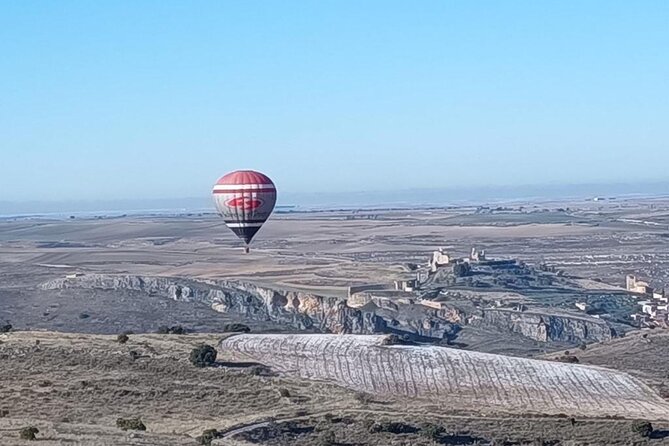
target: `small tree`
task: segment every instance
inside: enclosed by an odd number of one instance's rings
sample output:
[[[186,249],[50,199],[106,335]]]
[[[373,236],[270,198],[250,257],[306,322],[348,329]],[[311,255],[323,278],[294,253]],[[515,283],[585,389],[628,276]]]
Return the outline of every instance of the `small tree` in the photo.
[[[202,344],[192,350],[189,357],[191,363],[197,367],[205,367],[213,365],[215,363],[217,355],[217,351],[211,345]]]
[[[125,431],[130,430],[136,430],[145,431],[146,427],[140,418],[132,418],[126,419],[122,418],[118,418],[116,421],[116,426]]]
[[[653,428],[650,422],[646,421],[636,421],[631,425],[632,431],[640,435],[645,438],[650,437],[653,432]]]
[[[453,273],[455,277],[462,277],[469,276],[471,272],[471,267],[469,263],[465,262],[460,262],[462,263],[456,263],[453,268]]]
[[[128,342],[129,338],[125,333],[122,333],[117,336],[117,342],[121,344],[124,344]]]
[[[20,430],[19,435],[21,439],[26,440],[32,441],[36,440],[36,436],[35,435],[40,432],[39,431],[36,427],[32,426],[26,426],[28,427],[24,427]]]
[[[218,438],[220,434],[219,433],[216,429],[208,429],[203,432],[201,436],[197,438],[197,440],[200,445],[207,446],[211,446],[212,441],[217,438]]]
[[[5,325],[0,325],[0,333],[7,333],[11,331],[13,327],[12,326],[11,324],[3,324]]]
[[[369,404],[373,402],[372,396],[368,394],[363,392],[358,392],[355,394],[355,398],[359,403],[364,404]]]
[[[421,431],[422,435],[426,437],[435,441],[439,440],[443,431],[443,427],[430,423],[424,426]]]
[[[223,332],[242,332],[247,333],[251,331],[250,327],[244,324],[238,323],[233,323],[229,324],[226,324],[223,328]]]
[[[319,439],[319,446],[331,446],[335,444],[336,444],[336,437],[333,431],[327,431],[323,433],[322,433]]]
[[[278,390],[281,397],[284,398],[290,398],[291,395],[288,389],[284,388],[279,388]]]

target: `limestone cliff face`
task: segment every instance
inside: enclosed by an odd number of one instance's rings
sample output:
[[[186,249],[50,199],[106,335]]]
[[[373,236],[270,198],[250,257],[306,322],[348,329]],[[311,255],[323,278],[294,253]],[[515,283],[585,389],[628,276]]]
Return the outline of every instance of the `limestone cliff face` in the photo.
[[[42,289],[82,288],[112,290],[129,290],[167,297],[174,300],[200,302],[212,307],[216,311],[228,313],[236,313],[255,320],[269,320],[288,324],[300,330],[313,329],[325,332],[371,334],[385,331],[385,321],[380,317],[372,313],[349,307],[344,299],[333,297],[327,297],[301,292],[275,290],[248,283],[233,281],[199,281],[169,277],[154,277],[146,276],[89,274],[73,279],[56,279],[40,285]]]
[[[345,299],[317,295],[309,293],[278,290],[238,281],[207,281],[166,277],[88,274],[74,279],[57,279],[42,284],[41,288],[46,290],[70,288],[79,288],[113,290],[130,290],[182,301],[203,303],[220,312],[238,314],[254,320],[265,320],[283,323],[300,330],[312,330],[329,333],[369,334],[378,333],[405,333],[415,338],[438,340],[449,338],[457,332],[459,326],[471,324],[506,332],[514,332],[538,341],[557,341],[575,343],[607,340],[614,336],[611,328],[603,321],[573,317],[549,315],[503,310],[482,310],[475,314],[468,314],[458,309],[442,307],[438,309],[419,304],[404,304],[400,305],[351,307]]]
[[[536,314],[538,313],[488,309],[483,311],[482,319],[476,323],[483,325],[502,328],[542,342],[557,341],[574,343],[585,342],[599,342],[611,339],[616,334],[606,322],[593,318],[581,318],[558,315]]]

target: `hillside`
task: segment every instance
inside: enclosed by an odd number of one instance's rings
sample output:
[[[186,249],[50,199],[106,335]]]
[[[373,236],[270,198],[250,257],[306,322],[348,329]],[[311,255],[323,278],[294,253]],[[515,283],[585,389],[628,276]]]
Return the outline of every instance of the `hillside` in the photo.
[[[631,428],[632,421],[616,419],[588,419],[577,417],[574,425],[568,418],[494,414],[468,411],[443,403],[384,396],[367,397],[334,385],[276,375],[254,364],[218,362],[218,367],[199,369],[188,363],[188,354],[194,345],[204,342],[214,345],[222,338],[217,334],[177,335],[131,335],[127,344],[117,344],[115,336],[32,332],[13,332],[0,335],[0,414],[0,445],[198,445],[196,438],[206,428],[220,429],[224,438],[212,444],[314,445],[330,434],[335,436],[337,444],[436,446],[440,444],[486,445],[546,444],[609,444],[628,445],[642,440]],[[145,432],[126,432],[116,427],[116,418],[139,416],[148,428]],[[653,423],[656,430],[648,444],[669,444],[669,423]],[[40,430],[37,443],[18,440],[18,428],[32,424]]]
[[[600,417],[614,416],[635,419],[669,420],[669,405],[642,382],[625,373],[601,368],[497,355],[431,346],[386,345],[390,336],[243,334],[230,337],[221,342],[221,350],[234,358],[259,362],[299,378],[332,382],[354,390],[367,392],[374,395],[427,399],[467,410],[521,414],[567,414],[571,416]]]

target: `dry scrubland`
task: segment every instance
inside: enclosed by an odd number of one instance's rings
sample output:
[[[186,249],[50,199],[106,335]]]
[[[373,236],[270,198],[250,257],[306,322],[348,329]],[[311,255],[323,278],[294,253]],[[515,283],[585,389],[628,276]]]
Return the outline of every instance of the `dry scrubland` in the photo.
[[[333,435],[338,445],[418,445],[433,446],[441,444],[480,445],[504,445],[669,444],[669,424],[655,423],[654,438],[644,439],[632,430],[632,421],[613,419],[576,419],[575,423],[564,417],[529,417],[474,413],[466,408],[448,404],[362,395],[328,384],[277,376],[251,364],[222,364],[213,368],[195,368],[186,359],[192,347],[202,342],[214,345],[221,339],[219,335],[130,335],[128,343],[118,344],[115,336],[85,335],[38,332],[18,332],[1,335],[0,409],[8,412],[0,420],[0,444],[13,446],[25,444],[56,445],[197,445],[196,437],[205,429],[215,428],[225,432],[227,428],[248,426],[233,437],[216,440],[214,444],[320,445]],[[148,429],[144,432],[125,432],[115,426],[116,418],[140,416]],[[18,428],[32,424],[40,430],[38,444],[18,440]],[[138,352],[134,360],[131,351]],[[264,423],[273,418],[275,423]]]
[[[275,214],[260,232],[249,255],[240,255],[240,243],[216,215],[164,217],[134,217],[110,219],[53,221],[43,220],[0,221],[0,262],[6,265],[46,266],[55,272],[77,269],[93,272],[207,278],[249,279],[267,284],[343,295],[347,286],[354,284],[391,281],[403,273],[405,262],[425,262],[430,251],[440,246],[459,256],[466,255],[473,245],[484,248],[493,256],[517,257],[530,262],[547,261],[579,276],[604,279],[606,283],[621,286],[626,273],[638,271],[669,280],[669,261],[669,200],[619,199],[605,202],[586,201],[530,203],[518,202],[485,208],[473,206],[423,210],[337,211],[312,213]]]
[[[251,254],[242,256],[238,241],[214,215],[125,217],[116,219],[0,220],[0,323],[7,319],[19,330],[35,329],[92,333],[78,334],[21,331],[0,335],[0,445],[19,445],[18,428],[35,424],[41,445],[193,445],[204,429],[234,430],[219,444],[318,445],[427,445],[448,444],[543,445],[669,444],[669,425],[657,421],[652,437],[643,438],[632,430],[632,420],[528,415],[528,408],[562,398],[587,398],[600,383],[585,388],[583,383],[525,383],[522,377],[510,376],[508,380],[526,385],[550,386],[554,393],[519,396],[526,405],[514,414],[490,413],[490,398],[513,396],[491,392],[468,400],[454,400],[445,387],[428,398],[406,398],[391,388],[376,388],[371,396],[326,383],[268,374],[260,366],[223,364],[213,368],[197,369],[188,362],[188,351],[201,342],[217,345],[220,335],[131,335],[127,345],[96,333],[116,333],[128,329],[150,333],[162,324],[181,323],[200,332],[216,332],[233,319],[205,307],[165,301],[162,297],[94,290],[40,291],[37,285],[73,272],[249,280],[262,285],[311,291],[319,294],[345,296],[348,285],[389,281],[407,276],[407,263],[423,263],[432,250],[441,246],[457,256],[465,256],[474,245],[497,257],[516,257],[529,262],[545,262],[587,279],[587,284],[596,289],[621,286],[627,273],[669,283],[669,200],[622,199],[603,202],[518,203],[482,208],[471,206],[426,210],[342,211],[275,215],[260,233]],[[667,396],[669,336],[655,331],[646,337],[639,333],[574,352],[582,364],[610,367],[629,373]],[[116,427],[116,418],[140,416],[148,430],[144,432],[125,432]],[[470,348],[507,339],[471,333]],[[568,412],[599,414],[595,398]],[[256,330],[286,330],[279,325],[241,320]],[[653,407],[648,412],[626,405],[642,418],[657,418]],[[640,385],[638,396],[663,405]],[[479,379],[504,380],[491,369]],[[469,369],[455,381],[477,379]],[[324,362],[342,367],[350,359]],[[631,382],[626,378],[607,392]],[[452,380],[441,380],[443,386],[454,385]]]

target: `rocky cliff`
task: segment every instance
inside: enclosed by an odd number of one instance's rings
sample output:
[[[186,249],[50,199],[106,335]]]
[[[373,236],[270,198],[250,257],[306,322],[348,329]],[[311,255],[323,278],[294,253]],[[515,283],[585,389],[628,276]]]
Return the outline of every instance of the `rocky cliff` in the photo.
[[[599,342],[611,339],[616,334],[605,321],[594,318],[581,318],[573,316],[553,314],[544,314],[527,311],[523,312],[503,309],[488,309],[483,311],[482,318],[474,323],[489,327],[495,327],[513,332],[542,342],[555,341],[574,343],[587,342]]]
[[[114,290],[130,290],[182,301],[200,302],[220,312],[233,313],[255,320],[265,320],[287,324],[299,330],[314,330],[322,332],[359,334],[388,333],[408,334],[415,339],[434,340],[449,339],[456,333],[460,325],[472,324],[505,332],[517,333],[535,340],[545,342],[554,341],[574,343],[608,340],[615,334],[605,322],[595,319],[502,310],[482,310],[474,316],[453,308],[436,309],[419,303],[399,304],[395,306],[380,306],[372,302],[360,307],[350,307],[346,299],[316,295],[311,293],[279,290],[239,281],[208,281],[166,277],[89,274],[71,279],[56,279],[42,284],[41,288],[47,290],[71,288]]]
[[[373,313],[348,307],[344,299],[316,295],[309,293],[275,290],[248,283],[233,281],[200,281],[170,277],[90,274],[71,279],[56,279],[42,284],[41,288],[47,290],[70,288],[79,288],[113,290],[131,290],[181,301],[203,303],[220,312],[235,313],[254,320],[268,320],[287,324],[300,330],[313,329],[325,332],[371,334],[385,331],[385,321]]]

